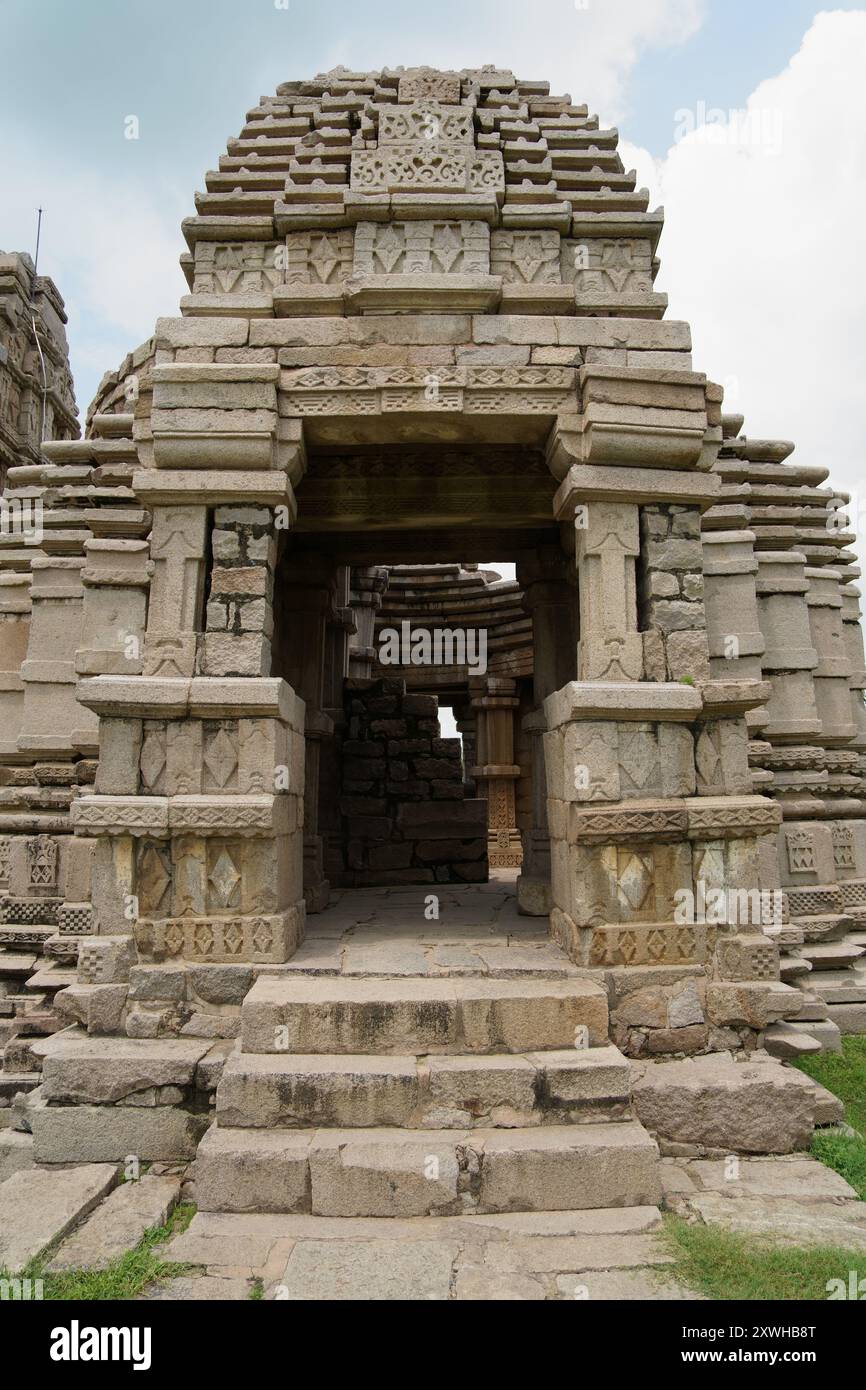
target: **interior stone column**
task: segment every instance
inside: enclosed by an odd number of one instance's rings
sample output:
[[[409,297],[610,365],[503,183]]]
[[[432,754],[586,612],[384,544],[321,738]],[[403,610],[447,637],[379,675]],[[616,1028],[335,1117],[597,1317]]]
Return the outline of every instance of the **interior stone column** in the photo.
[[[488,801],[488,857],[491,868],[519,867],[522,862],[522,845],[516,822],[515,784],[521,770],[514,760],[514,714],[520,702],[516,694],[516,683],[512,680],[488,677],[480,692],[474,695],[472,702],[478,726],[477,763],[472,770],[479,787],[479,794]]]
[[[381,609],[383,596],[388,584],[388,569],[373,566],[364,568],[353,568],[351,572],[351,587],[349,601],[354,614],[356,631],[349,649],[348,674],[350,678],[367,679],[372,677],[376,653],[374,642],[376,613]]]

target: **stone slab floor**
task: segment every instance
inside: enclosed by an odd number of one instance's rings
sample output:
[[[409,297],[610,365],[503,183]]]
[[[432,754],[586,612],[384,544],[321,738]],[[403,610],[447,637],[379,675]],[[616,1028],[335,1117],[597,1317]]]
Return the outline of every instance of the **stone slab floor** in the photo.
[[[360,977],[473,975],[494,978],[563,977],[579,974],[562,950],[550,940],[547,919],[519,916],[515,893],[516,870],[495,871],[487,884],[457,885],[452,884],[346,890],[334,892],[328,910],[308,918],[306,939],[288,965],[266,968],[266,972]]]

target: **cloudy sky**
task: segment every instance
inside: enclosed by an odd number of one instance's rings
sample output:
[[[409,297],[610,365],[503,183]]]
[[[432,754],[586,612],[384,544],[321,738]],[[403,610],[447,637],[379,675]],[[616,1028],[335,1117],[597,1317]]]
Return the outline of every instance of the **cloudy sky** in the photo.
[[[728,407],[746,414],[746,432],[793,438],[803,461],[828,465],[837,486],[855,490],[864,471],[863,381],[866,376],[866,277],[863,260],[866,170],[866,8],[848,3],[824,11],[812,0],[446,0],[417,5],[396,0],[0,0],[5,72],[0,90],[0,248],[33,251],[36,206],[46,209],[39,269],[55,278],[67,302],[77,394],[83,411],[103,371],[150,334],[157,315],[174,313],[185,286],[176,261],[183,247],[178,223],[193,210],[192,196],[251,106],[285,79],[309,76],[340,63],[359,69],[421,63],[452,68],[494,63],[569,92],[621,131],[623,158],[667,213],[659,285],[670,297],[669,316],[691,321],[697,367],[726,385]],[[138,117],[140,139],[124,139],[125,121]],[[866,499],[858,528],[866,533]]]

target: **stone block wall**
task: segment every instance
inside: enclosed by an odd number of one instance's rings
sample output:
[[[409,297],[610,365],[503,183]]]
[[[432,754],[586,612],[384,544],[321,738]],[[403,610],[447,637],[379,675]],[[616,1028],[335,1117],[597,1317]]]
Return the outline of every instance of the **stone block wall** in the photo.
[[[703,680],[710,674],[704,603],[704,584],[702,568],[701,516],[698,508],[669,505],[653,505],[640,508],[641,548],[638,582],[640,616],[644,639],[644,659],[647,678],[654,680]]]
[[[402,680],[387,678],[379,680],[351,679],[345,682],[346,737],[343,746],[343,778],[340,808],[344,830],[345,886],[409,883],[482,882],[488,877],[486,802],[465,798],[460,740],[441,738],[436,696],[408,693]]]

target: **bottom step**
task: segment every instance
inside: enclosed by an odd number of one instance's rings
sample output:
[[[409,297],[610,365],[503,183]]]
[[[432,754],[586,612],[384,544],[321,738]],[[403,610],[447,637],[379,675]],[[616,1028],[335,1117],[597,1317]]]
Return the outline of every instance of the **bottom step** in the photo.
[[[658,1147],[638,1121],[628,1121],[580,1126],[552,1126],[541,1129],[413,1131],[404,1129],[264,1131],[212,1127],[201,1143],[196,1160],[197,1204],[202,1211],[309,1213],[324,1216],[403,1217],[527,1211],[556,1211],[659,1204]]]

